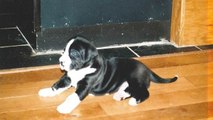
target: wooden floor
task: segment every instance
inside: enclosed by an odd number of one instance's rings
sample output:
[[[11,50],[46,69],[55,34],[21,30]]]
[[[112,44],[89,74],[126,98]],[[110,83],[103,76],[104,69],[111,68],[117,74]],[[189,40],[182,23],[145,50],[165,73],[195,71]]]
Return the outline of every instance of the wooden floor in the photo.
[[[164,77],[171,77],[175,75],[179,75],[179,79],[175,83],[169,84],[158,84],[152,83],[150,89],[150,98],[144,102],[135,107],[128,106],[128,100],[117,102],[112,99],[112,95],[97,97],[88,96],[76,110],[70,114],[66,115],[59,114],[56,110],[56,106],[60,104],[70,93],[75,90],[71,89],[62,94],[52,98],[42,98],[37,95],[39,89],[50,86],[53,83],[62,75],[57,65],[32,68],[28,68],[11,70],[0,70],[0,120],[75,120],[130,120],[181,120],[200,120],[213,119],[213,50],[207,50],[209,51],[204,51],[188,53],[183,53],[159,56],[144,57],[137,59],[142,61],[152,68],[155,72]]]

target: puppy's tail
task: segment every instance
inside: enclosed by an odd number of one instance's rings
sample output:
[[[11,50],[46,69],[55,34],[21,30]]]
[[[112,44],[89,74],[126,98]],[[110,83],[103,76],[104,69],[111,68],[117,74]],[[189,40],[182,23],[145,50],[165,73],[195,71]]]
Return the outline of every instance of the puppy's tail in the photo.
[[[178,78],[178,76],[176,76],[172,78],[165,78],[167,79],[163,78],[162,78],[153,72],[152,71],[150,75],[151,81],[152,81],[156,83],[170,83],[175,82]]]

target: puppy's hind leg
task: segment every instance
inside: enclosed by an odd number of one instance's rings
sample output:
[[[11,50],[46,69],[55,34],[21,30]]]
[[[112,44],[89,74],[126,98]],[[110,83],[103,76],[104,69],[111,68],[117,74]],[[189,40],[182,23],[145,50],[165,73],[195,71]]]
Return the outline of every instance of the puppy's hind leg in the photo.
[[[44,97],[52,97],[61,93],[71,87],[71,81],[69,77],[65,74],[60,78],[60,80],[55,83],[54,83],[52,87],[40,89],[39,92],[38,91],[39,96]]]
[[[127,82],[124,82],[120,87],[118,91],[113,95],[113,99],[117,101],[120,101],[125,99],[131,96],[130,95],[130,94],[125,91],[128,87],[129,86]]]
[[[131,106],[135,106],[144,101],[149,97],[149,92],[146,87],[144,83],[142,86],[138,87],[132,88],[130,94],[131,92],[131,97],[129,101],[129,105]]]

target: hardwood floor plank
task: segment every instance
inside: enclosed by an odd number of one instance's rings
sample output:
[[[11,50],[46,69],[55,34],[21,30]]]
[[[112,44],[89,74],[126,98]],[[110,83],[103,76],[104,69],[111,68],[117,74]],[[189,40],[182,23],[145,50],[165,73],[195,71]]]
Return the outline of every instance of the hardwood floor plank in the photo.
[[[208,76],[206,75],[198,75],[188,76],[185,78],[195,86],[197,87],[208,86],[213,86],[213,74],[209,74]]]
[[[54,80],[50,81],[46,81],[34,82],[29,82],[20,84],[16,84],[0,85],[0,99],[4,99],[12,96],[13,97],[18,97],[28,95],[26,96],[31,95],[37,95],[39,90],[42,88],[48,87],[56,81]]]
[[[163,77],[171,77],[175,75],[181,76],[184,77],[196,75],[208,75],[213,73],[213,62],[209,62],[209,63],[191,64],[189,65],[177,66],[162,68],[156,68],[151,70],[155,71],[158,74]]]
[[[97,104],[91,104],[83,109],[81,109],[77,110],[82,112],[79,114],[80,112],[67,115],[63,115],[56,112],[53,108],[49,108],[33,110],[28,111],[10,112],[2,114],[0,114],[0,119],[15,120],[13,119],[32,120],[48,120],[46,119],[55,120],[62,119],[83,120],[116,120],[120,119],[125,120],[133,120],[142,119],[155,120],[155,119],[170,120],[175,119],[180,120],[178,119],[185,120],[191,120],[202,119],[210,117],[211,119],[212,115],[208,115],[208,104],[212,104],[212,101],[211,103],[207,103],[203,102],[205,103],[199,103],[180,106],[167,108],[168,109],[155,109],[147,111],[143,111],[129,112],[125,114],[119,114],[111,115],[109,116],[105,114]]]
[[[0,109],[0,113],[10,112],[14,112],[19,111],[35,109],[49,107],[55,107],[57,106],[65,100],[68,95],[73,92],[73,89],[69,89],[69,90],[61,94],[54,97],[49,97],[45,98],[41,97],[38,96],[37,91],[35,91],[36,93],[31,95],[15,96],[13,96],[5,98],[0,99],[0,103],[1,105]]]
[[[179,77],[177,81],[173,83],[165,84],[159,84],[151,82],[151,85],[149,89],[152,94],[152,95],[159,94],[165,94],[173,92],[187,90],[191,89],[195,89],[196,87],[189,81],[185,78],[183,77]]]
[[[199,120],[213,120],[213,117],[209,118],[208,118],[198,119]]]
[[[141,111],[145,111],[149,110],[156,109],[168,108],[174,106],[180,106],[188,104],[192,104],[204,102],[209,102],[213,101],[213,96],[209,93],[208,95],[208,91],[213,91],[213,87],[204,87],[206,88],[202,88],[187,90],[180,91],[164,94],[162,94],[152,95],[151,91],[150,93],[150,98],[148,99],[144,102],[135,107],[132,107],[127,104],[128,100],[120,102],[111,101],[104,101],[104,104],[101,104],[101,105],[106,112],[106,113],[110,115],[119,114],[126,114],[129,112]]]
[[[49,86],[49,81],[44,81],[46,82],[41,82],[41,83],[37,85],[35,84],[29,84],[21,86],[17,85],[18,89],[14,89],[9,87],[9,89],[5,89],[3,90],[5,91],[0,93],[1,98],[4,98],[3,100],[5,100],[4,96],[9,95],[6,98],[8,97],[8,99],[13,99],[9,96],[13,96],[14,100],[17,96],[17,98],[21,98],[26,96],[27,97],[33,97],[39,101],[37,94],[38,91],[40,86],[47,86],[45,85],[43,84],[48,84]],[[180,87],[185,87],[186,90],[190,89],[194,89],[193,85],[188,82],[184,79],[181,79],[175,83],[162,85],[160,84],[156,84],[152,86],[151,87],[150,89],[151,95],[160,94],[161,94],[169,93],[174,92],[182,90],[181,91],[185,90]],[[70,90],[65,93],[68,95],[74,91],[75,90]],[[27,89],[25,88],[28,88],[23,86],[25,86],[32,86]],[[34,85],[38,86],[37,87],[36,89]],[[181,86],[181,84],[184,84],[184,86]],[[177,88],[175,89],[170,89],[172,88]],[[14,103],[16,103],[20,100],[16,100],[18,101]],[[109,98],[112,99],[112,96]],[[25,98],[28,99],[30,98]],[[21,100],[20,102],[22,102]],[[64,98],[65,100],[65,97]]]
[[[97,117],[97,118],[102,116],[106,116],[106,115],[99,105],[97,104],[99,103],[93,103],[91,104],[86,104],[85,107],[81,107],[73,112],[73,113],[66,115],[61,114],[56,111],[55,107],[47,107],[39,109],[35,109],[19,111],[14,112],[0,113],[0,119],[2,120],[6,119],[7,120],[66,120],[73,119],[71,120],[86,119],[93,119]]]
[[[113,95],[91,97],[93,96],[88,96],[72,113],[65,115],[60,114],[56,111],[56,107],[65,100],[67,96],[74,92],[73,87],[64,93],[51,98],[42,98],[37,95],[39,89],[51,86],[54,82],[60,78],[63,73],[57,68],[59,66],[52,67],[48,66],[41,69],[32,70],[31,68],[27,70],[22,69],[22,70],[14,72],[13,70],[9,71],[0,72],[0,119],[12,120],[16,119],[27,120],[57,120],[61,119],[66,120],[70,119],[75,120],[115,120],[119,119],[126,120],[139,120],[144,119],[153,120],[157,119],[174,120],[184,119],[185,120],[198,120],[213,119],[213,55],[209,55],[209,52],[202,52],[198,54],[183,54],[179,57],[170,55],[172,62],[170,63],[169,57],[162,57],[161,68],[152,68],[156,73],[163,77],[172,77],[177,74],[179,78],[176,82],[169,84],[161,84],[151,83],[151,87],[149,89],[151,97],[144,102],[135,107],[128,106],[128,100],[118,102],[112,99]],[[152,62],[156,61],[151,65],[155,65],[161,59],[154,58]],[[175,58],[180,60],[177,63],[173,63]],[[169,64],[170,67],[165,67],[164,64]]]
[[[184,82],[182,83],[188,83],[186,84],[185,85],[189,84],[186,88],[191,90],[185,90],[181,89],[181,92],[180,90],[179,92],[180,88],[175,91],[171,92],[173,93],[168,93],[171,95],[167,97],[166,96],[166,100],[169,100],[170,96],[172,98],[176,98],[171,96],[173,96],[173,94],[179,95],[177,96],[181,96],[178,94],[182,94],[183,98],[185,96],[184,93],[195,93],[197,92],[193,92],[196,90],[194,90],[192,85],[190,85],[190,83]],[[9,99],[11,100],[6,99],[6,101],[12,101],[9,103],[16,103],[16,105],[20,103],[19,108],[20,106],[25,107],[29,106],[31,105],[26,104],[28,105],[22,105],[22,100],[18,100],[21,99],[23,99],[22,96],[20,97],[21,96],[17,97],[17,99],[13,98],[15,99]],[[27,96],[26,94],[26,96],[29,101],[29,99],[33,100],[31,102],[36,104],[33,105],[40,104],[42,103],[39,103],[40,99],[37,98],[39,97],[35,97],[38,90],[34,90],[36,91],[32,91],[34,95],[34,97],[32,96]],[[199,98],[205,100],[207,96],[205,96],[206,92],[206,89],[208,88],[201,88],[197,90],[196,91],[198,91],[199,95],[202,95]],[[162,100],[162,98],[163,98],[161,94],[157,93],[159,91],[154,91],[154,85],[153,88],[153,92],[151,88],[149,89],[151,89],[150,93],[151,91],[151,96],[150,98],[154,97],[155,94],[158,94],[156,99],[158,99]],[[180,83],[178,82],[175,84],[176,83],[167,85],[165,86],[170,86],[166,88],[165,91],[169,90],[169,88],[179,88],[177,86],[175,87],[174,85],[178,85],[178,83],[180,87]],[[115,103],[117,104],[123,104],[120,106],[126,106],[128,104],[123,102],[122,103]],[[2,107],[4,108],[5,102],[4,101],[5,99],[1,100],[0,99],[0,103],[3,103],[4,105]],[[56,103],[60,104],[58,103],[62,102],[65,97],[61,97],[59,98],[64,98],[63,99],[60,99],[60,102],[59,101]],[[159,86],[158,90],[159,88],[160,90],[160,86],[163,88],[162,85],[156,85],[157,86]],[[16,107],[15,108],[11,107],[13,108],[9,108],[13,111]],[[178,81],[180,81],[180,82],[185,80],[185,81],[187,80],[183,79]],[[112,100],[109,101],[114,104],[115,102],[112,102]],[[54,100],[57,100],[58,98],[54,98]],[[191,101],[191,99],[188,101],[192,102],[193,98]],[[209,88],[210,91],[213,91],[211,90],[213,89]],[[6,107],[5,107],[5,109],[10,109]],[[116,109],[114,110],[120,109],[120,107]],[[109,106],[114,106],[112,105],[106,105]],[[194,100],[198,100],[198,98],[197,98]],[[53,105],[57,105],[55,104],[50,104]],[[37,107],[35,106],[31,106],[32,107]],[[164,93],[166,92],[162,92],[162,94]],[[163,104],[167,104],[169,103],[165,103]],[[71,93],[66,93],[69,94]],[[199,102],[201,101],[196,101]],[[152,105],[147,105],[150,106]],[[42,84],[41,86],[43,86]],[[175,89],[171,89],[173,90]],[[124,105],[125,103],[126,105]],[[128,105],[127,107],[129,107]],[[35,108],[31,108],[33,109]],[[131,107],[130,109],[132,109]],[[135,110],[137,110],[136,108]],[[165,95],[164,96],[165,98]],[[202,98],[203,97],[205,98]]]
[[[166,94],[160,94],[152,95],[152,92],[150,98],[136,107],[132,107],[128,105],[127,101],[125,101],[117,102],[112,99],[112,95],[100,97],[98,101],[101,107],[108,115],[119,114],[125,114],[129,112],[141,111],[145,111],[149,110],[156,109],[168,108],[172,106],[179,106],[187,104],[198,103],[209,101],[213,101],[213,96],[209,93],[210,94],[208,97],[207,90],[212,91],[213,91],[213,87],[209,87],[205,88],[202,88],[190,90],[180,91],[170,93]],[[70,91],[63,94],[62,95],[51,98],[41,98],[36,95],[32,96],[18,97],[19,98],[2,99],[0,100],[1,106],[0,113],[11,112],[36,109],[41,108],[51,107],[55,107],[61,103],[71,91]],[[90,97],[90,101],[85,100],[85,102],[77,109],[83,109],[80,107],[86,107],[83,105],[87,104],[91,104],[89,103],[95,102],[96,97]],[[109,99],[103,99],[107,97]]]
[[[0,85],[5,84],[14,84],[14,80],[16,84],[17,83],[18,83],[35,82],[48,80],[59,79],[62,75],[63,73],[59,70],[61,69],[47,69],[43,70],[40,71],[38,70],[33,71],[21,72],[18,71],[13,73],[7,74],[0,74]]]
[[[196,52],[187,52],[172,54],[162,55],[148,56],[146,57],[134,58],[142,62],[148,66],[152,68],[166,67],[175,66],[186,65],[190,64],[194,64],[205,63],[213,61],[213,50],[209,49],[211,50],[200,51]]]
[[[42,66],[30,67],[18,68],[10,69],[6,69],[0,70],[0,75],[10,74],[9,75],[11,74],[22,73],[37,72],[46,71],[46,72],[50,70],[56,71],[61,70],[58,68],[60,68],[58,64],[56,65],[50,65]]]
[[[124,114],[120,115],[114,115],[113,118],[114,120],[122,118],[122,120],[132,120],[132,118],[130,117],[134,116],[138,118],[136,119],[153,120],[188,120],[193,120],[206,118],[208,117],[208,113],[207,109],[208,107],[208,103],[204,103],[199,103],[186,105],[174,107],[172,107],[165,109],[155,109],[147,111],[142,111],[131,113]]]

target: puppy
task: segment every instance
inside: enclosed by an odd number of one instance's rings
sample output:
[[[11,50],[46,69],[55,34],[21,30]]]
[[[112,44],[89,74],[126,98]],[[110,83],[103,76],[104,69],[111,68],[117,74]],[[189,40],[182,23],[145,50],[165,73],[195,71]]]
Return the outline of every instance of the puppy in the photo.
[[[76,91],[66,98],[66,99],[62,104],[57,107],[58,112],[65,114],[72,112],[80,103],[83,99],[90,94],[97,95],[101,95],[114,93],[113,99],[120,101],[129,98],[129,105],[135,106],[148,98],[149,94],[148,89],[150,85],[150,81],[157,83],[170,83],[176,81],[177,77],[166,79],[160,77],[153,72],[142,63],[136,60],[129,58],[121,58],[113,57],[115,58],[106,59],[100,55],[98,53],[97,49],[85,39],[81,37],[75,37],[70,40],[67,44],[62,55],[59,60],[61,70],[65,71],[65,73],[59,80],[51,86],[53,87],[41,89],[38,94],[43,97],[51,97],[59,94],[71,87],[76,88]]]

